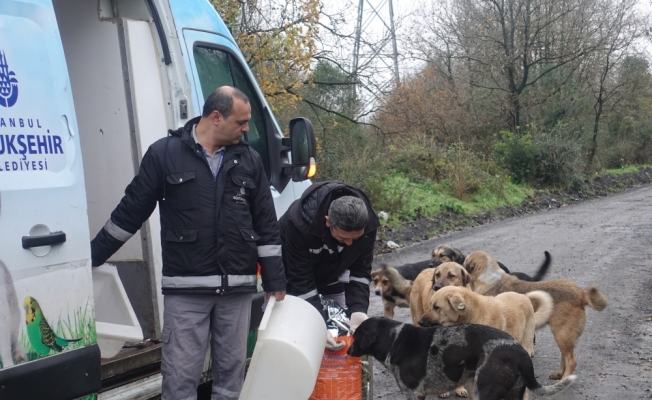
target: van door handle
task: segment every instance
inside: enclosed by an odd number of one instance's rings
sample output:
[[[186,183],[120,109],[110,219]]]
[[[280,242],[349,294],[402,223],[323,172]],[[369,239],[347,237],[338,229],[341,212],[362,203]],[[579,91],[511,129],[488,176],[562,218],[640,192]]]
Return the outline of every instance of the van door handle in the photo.
[[[45,235],[31,236],[22,236],[22,245],[23,249],[28,249],[34,247],[48,246],[60,244],[66,242],[66,234],[61,231],[57,232],[53,232],[49,234]]]

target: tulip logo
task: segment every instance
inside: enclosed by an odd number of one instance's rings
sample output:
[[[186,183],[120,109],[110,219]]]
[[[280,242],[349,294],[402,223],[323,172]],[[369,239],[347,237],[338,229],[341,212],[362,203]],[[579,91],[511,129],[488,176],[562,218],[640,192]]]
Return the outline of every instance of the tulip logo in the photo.
[[[18,82],[13,71],[10,71],[7,62],[5,52],[0,52],[0,106],[7,107],[7,108],[11,107],[16,103],[18,96]]]

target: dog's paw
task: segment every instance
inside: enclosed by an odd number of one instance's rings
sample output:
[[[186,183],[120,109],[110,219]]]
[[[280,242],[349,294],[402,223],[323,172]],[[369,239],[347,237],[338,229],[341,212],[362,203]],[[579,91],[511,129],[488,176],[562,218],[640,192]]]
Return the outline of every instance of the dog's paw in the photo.
[[[562,377],[563,373],[557,372],[556,372],[549,375],[549,378],[555,380],[560,380]]]
[[[451,393],[448,392],[438,395],[439,398],[447,398],[451,395],[449,394]]]
[[[456,397],[469,398],[468,393],[466,389],[462,387],[459,388],[455,390]]]

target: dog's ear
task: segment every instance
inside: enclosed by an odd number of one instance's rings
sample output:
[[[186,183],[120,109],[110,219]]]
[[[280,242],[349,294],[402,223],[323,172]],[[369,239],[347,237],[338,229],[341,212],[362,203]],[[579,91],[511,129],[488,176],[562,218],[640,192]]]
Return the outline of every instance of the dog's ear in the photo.
[[[472,260],[466,259],[461,265],[469,274],[473,274],[474,265],[473,264]],[[465,261],[469,261],[468,263]]]
[[[449,302],[455,311],[459,314],[464,314],[466,309],[466,306],[463,297],[459,294],[455,294],[448,299]]]
[[[465,257],[458,249],[452,248],[454,255],[453,254],[454,259],[450,261],[454,261],[458,263],[459,264],[463,264]]]
[[[463,285],[464,287],[468,287],[471,281],[471,275],[463,268],[460,269],[461,272]]]
[[[439,246],[434,250],[432,251],[431,256],[431,260],[428,266],[430,268],[432,268],[437,266],[441,263],[437,260],[436,259],[437,250],[439,247]]]
[[[360,332],[361,334],[355,341],[359,340],[359,348],[363,351],[367,351],[371,349],[372,345],[376,342],[377,338],[377,333],[375,329],[367,329]]]

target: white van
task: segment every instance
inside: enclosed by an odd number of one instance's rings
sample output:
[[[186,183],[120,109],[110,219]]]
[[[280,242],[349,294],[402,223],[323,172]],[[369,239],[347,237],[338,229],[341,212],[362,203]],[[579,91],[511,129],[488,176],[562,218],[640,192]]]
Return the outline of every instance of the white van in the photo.
[[[40,399],[109,398],[145,398],[160,391],[160,333],[162,325],[161,260],[158,210],[108,262],[116,266],[120,279],[109,270],[97,274],[90,268],[90,239],[100,230],[138,169],[140,159],[150,144],[201,113],[203,101],[216,87],[227,84],[240,88],[251,99],[252,117],[247,141],[262,155],[279,217],[310,183],[309,174],[314,172],[315,138],[309,120],[299,119],[292,121],[290,137],[285,139],[233,38],[208,0],[0,0],[0,399]]]

